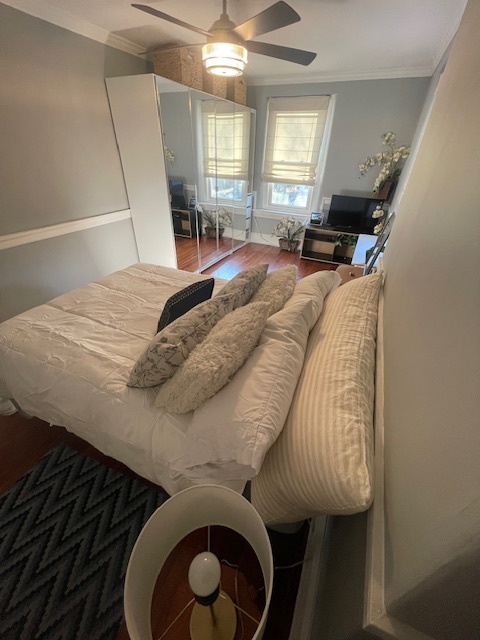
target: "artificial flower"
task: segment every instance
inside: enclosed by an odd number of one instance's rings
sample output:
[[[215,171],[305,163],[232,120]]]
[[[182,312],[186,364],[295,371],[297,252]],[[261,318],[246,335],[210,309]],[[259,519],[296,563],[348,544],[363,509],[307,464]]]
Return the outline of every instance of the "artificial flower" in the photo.
[[[397,165],[401,160],[405,160],[410,154],[410,147],[403,145],[399,147],[395,147],[396,141],[396,136],[394,132],[389,132],[382,135],[382,144],[389,147],[389,151],[380,152],[371,157],[367,157],[365,161],[359,164],[360,177],[364,175],[372,168],[376,165],[381,166],[380,172],[375,181],[373,191],[375,193],[379,191],[387,180],[395,181],[398,180],[401,170]]]

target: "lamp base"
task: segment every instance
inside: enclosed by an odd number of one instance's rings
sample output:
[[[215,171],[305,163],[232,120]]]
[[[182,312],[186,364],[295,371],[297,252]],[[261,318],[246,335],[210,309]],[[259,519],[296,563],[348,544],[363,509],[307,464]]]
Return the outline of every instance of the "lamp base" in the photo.
[[[211,607],[206,607],[195,603],[192,612],[190,620],[190,632],[191,640],[233,640],[235,635],[236,630],[237,620],[235,608],[231,599],[224,591],[221,591],[219,597]]]

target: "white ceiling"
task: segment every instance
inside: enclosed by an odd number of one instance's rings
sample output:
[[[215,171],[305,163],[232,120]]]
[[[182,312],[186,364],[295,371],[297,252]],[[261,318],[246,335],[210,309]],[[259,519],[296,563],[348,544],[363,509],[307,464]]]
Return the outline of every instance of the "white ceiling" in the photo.
[[[306,67],[250,53],[246,74],[250,84],[278,84],[284,82],[299,82],[419,76],[431,75],[457,29],[467,0],[287,0],[302,18],[300,22],[257,38],[261,41],[314,51],[318,55],[312,64]],[[133,8],[128,0],[1,0],[5,3],[76,32],[137,54],[168,43],[189,44],[204,42],[202,36]],[[221,13],[222,0],[144,0],[142,2],[184,21],[207,30]],[[237,25],[273,4],[276,0],[228,0],[228,14]]]

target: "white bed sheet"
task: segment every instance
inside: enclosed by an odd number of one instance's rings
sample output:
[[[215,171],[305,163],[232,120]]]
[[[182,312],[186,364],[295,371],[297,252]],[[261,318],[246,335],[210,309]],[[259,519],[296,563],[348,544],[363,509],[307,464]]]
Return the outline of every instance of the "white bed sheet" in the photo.
[[[124,463],[138,474],[160,485],[171,495],[191,485],[192,481],[170,467],[170,462],[182,457],[186,432],[191,421],[192,413],[181,416],[168,415],[154,405],[155,389],[135,389],[126,386],[128,375],[134,363],[155,333],[158,320],[165,301],[174,293],[192,282],[210,277],[152,265],[137,264],[73,291],[0,324],[0,400],[13,398],[23,410],[52,424],[61,425],[90,443],[104,453]],[[240,480],[227,480],[220,465],[212,468],[208,480],[241,491],[245,482]],[[224,284],[225,280],[215,279],[214,296]]]

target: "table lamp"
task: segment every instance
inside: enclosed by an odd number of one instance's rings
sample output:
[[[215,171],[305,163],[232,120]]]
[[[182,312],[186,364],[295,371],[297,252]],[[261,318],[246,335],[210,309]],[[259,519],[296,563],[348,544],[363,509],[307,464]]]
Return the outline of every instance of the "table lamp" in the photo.
[[[180,492],[168,500],[155,511],[143,528],[132,550],[125,578],[124,604],[127,627],[131,640],[152,640],[151,615],[152,598],[157,578],[166,560],[179,542],[195,530],[216,525],[228,528],[241,535],[249,544],[259,562],[265,588],[265,606],[252,640],[261,640],[264,631],[272,592],[274,567],[270,543],[266,529],[258,513],[244,497],[232,490],[218,485],[198,485]],[[236,631],[238,606],[221,588],[221,569],[219,559],[210,551],[208,534],[206,549],[194,557],[188,571],[188,582],[192,591],[191,612],[185,606],[174,621],[182,615],[190,615],[190,640],[233,640]]]

